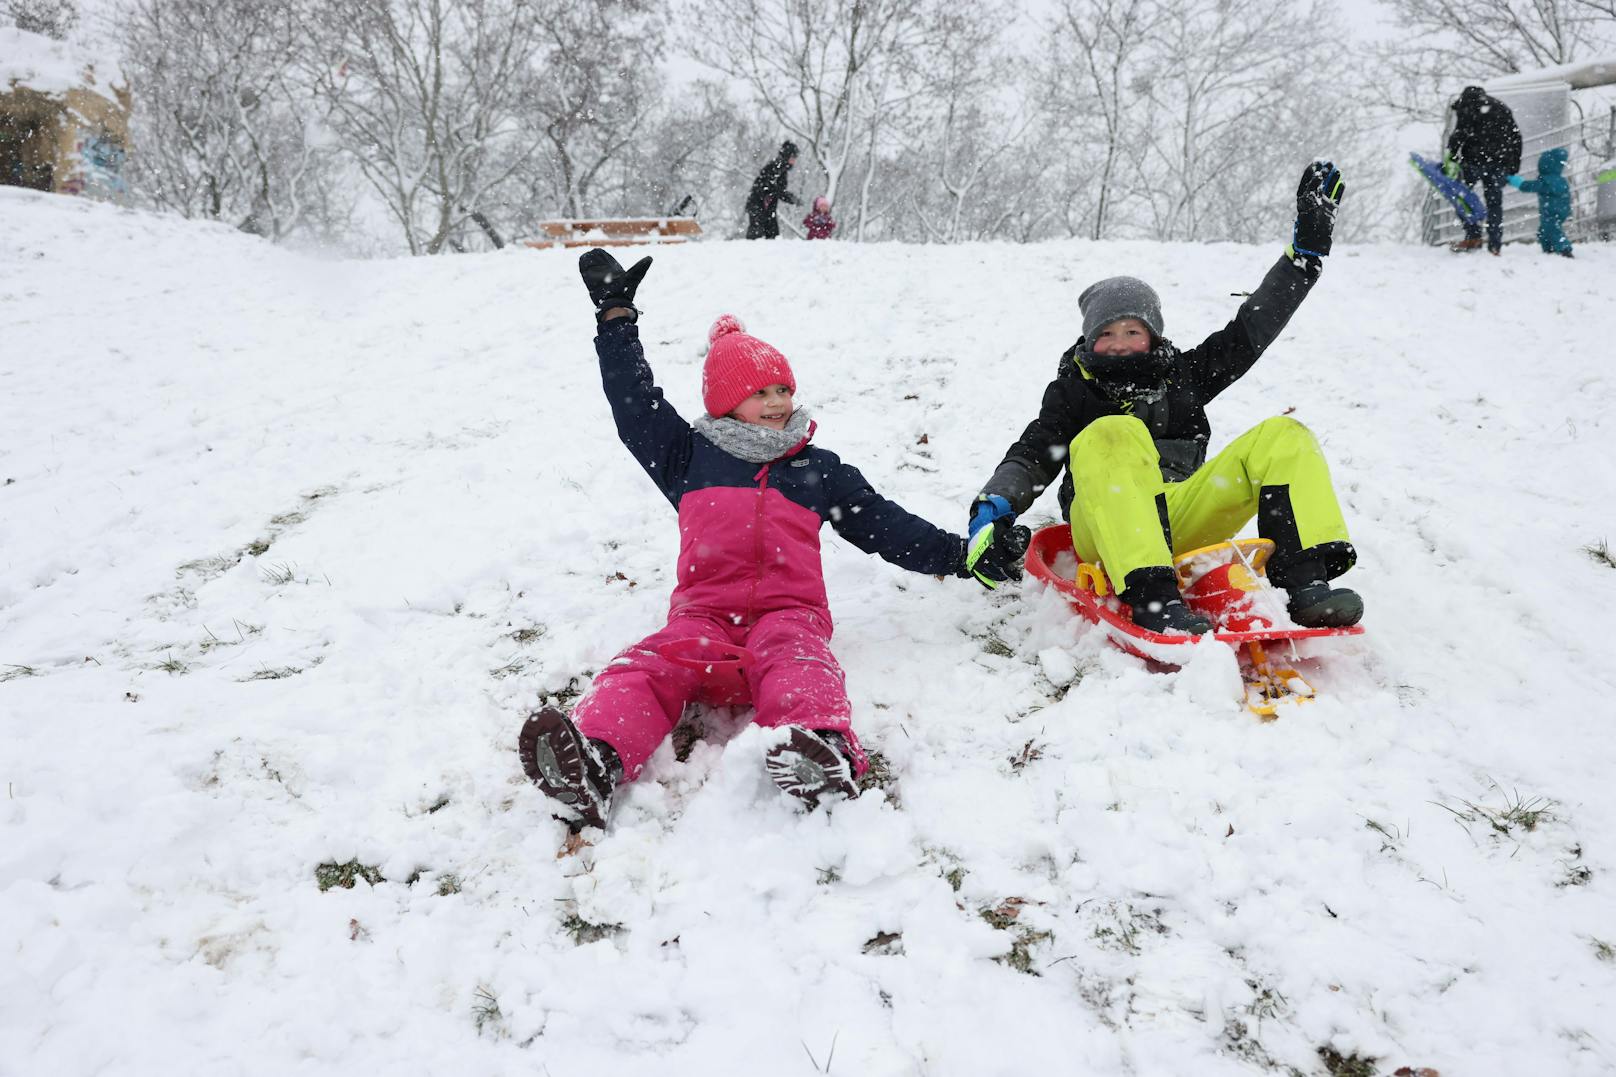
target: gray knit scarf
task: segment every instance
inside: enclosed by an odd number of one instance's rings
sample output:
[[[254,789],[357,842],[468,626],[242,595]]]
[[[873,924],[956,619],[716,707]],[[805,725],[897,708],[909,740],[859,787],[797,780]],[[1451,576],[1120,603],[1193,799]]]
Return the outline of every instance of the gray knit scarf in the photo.
[[[722,451],[748,462],[763,464],[779,459],[810,435],[810,417],[808,409],[799,406],[793,411],[784,428],[779,430],[726,417],[703,416],[694,422],[694,429]]]

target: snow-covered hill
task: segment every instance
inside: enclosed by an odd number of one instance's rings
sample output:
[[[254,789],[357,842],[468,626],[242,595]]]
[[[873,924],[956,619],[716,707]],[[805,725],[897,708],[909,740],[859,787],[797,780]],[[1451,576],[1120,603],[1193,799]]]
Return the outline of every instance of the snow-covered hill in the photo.
[[[1265,726],[1228,697],[1229,661],[1212,650],[1180,674],[1152,673],[1077,626],[1051,594],[906,575],[826,534],[827,576],[858,726],[890,774],[887,786],[829,812],[801,815],[763,777],[759,733],[713,716],[683,762],[666,746],[597,845],[562,856],[564,830],[520,773],[513,742],[522,716],[548,694],[570,698],[616,650],[661,623],[677,545],[671,511],[615,439],[593,359],[591,320],[571,251],[377,262],[313,261],[218,228],[0,188],[0,1064],[0,1074],[849,1074],[853,1075],[1387,1073],[1407,1064],[1459,1075],[1616,1071],[1615,564],[1590,550],[1616,538],[1615,248],[1584,248],[1572,263],[1513,246],[1501,260],[1403,247],[1343,248],[1277,346],[1213,408],[1214,449],[1260,418],[1289,409],[1322,436],[1358,548],[1369,635],[1321,672],[1322,699]],[[712,243],[661,251],[641,293],[648,353],[675,406],[695,415],[706,326],[727,309],[790,356],[823,443],[908,507],[950,527],[1034,408],[1077,324],[1076,293],[1095,277],[1133,272],[1164,293],[1168,335],[1188,345],[1222,324],[1279,251],[1273,248],[1122,243],[936,247]],[[346,868],[376,880],[321,890]]]

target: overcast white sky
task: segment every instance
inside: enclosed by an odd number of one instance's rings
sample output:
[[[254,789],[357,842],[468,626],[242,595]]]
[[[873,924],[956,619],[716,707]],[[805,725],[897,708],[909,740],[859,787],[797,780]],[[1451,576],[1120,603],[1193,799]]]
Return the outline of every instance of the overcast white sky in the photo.
[[[1391,31],[1392,26],[1385,8],[1375,0],[1339,0],[1335,7],[1349,28],[1366,42],[1384,36]],[[666,69],[674,80],[682,82],[717,74],[684,54],[668,58]],[[1023,18],[1036,21],[1054,12],[1059,6],[1059,0],[1018,0],[1015,6]],[[675,19],[675,25],[688,22],[685,18]],[[701,0],[684,0],[692,6]],[[108,0],[95,0],[104,4]]]

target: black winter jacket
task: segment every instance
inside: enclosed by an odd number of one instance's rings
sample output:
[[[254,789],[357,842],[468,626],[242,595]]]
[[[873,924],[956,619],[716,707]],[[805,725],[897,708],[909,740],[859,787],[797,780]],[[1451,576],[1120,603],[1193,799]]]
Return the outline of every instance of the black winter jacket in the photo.
[[[1062,517],[1067,518],[1074,490],[1067,462],[1069,443],[1094,420],[1108,415],[1133,414],[1148,425],[1160,455],[1163,478],[1181,482],[1205,462],[1210,430],[1204,406],[1246,373],[1286,325],[1320,275],[1323,264],[1316,258],[1280,258],[1241,306],[1230,323],[1187,352],[1172,348],[1173,359],[1164,394],[1151,402],[1128,405],[1115,403],[1084,375],[1076,360],[1081,339],[1062,355],[1057,375],[1044,391],[1040,412],[1008,451],[981,493],[1006,497],[1016,514],[1024,512],[1060,473],[1065,472],[1059,496]]]
[[[1451,107],[1457,114],[1456,124],[1447,141],[1447,151],[1461,166],[1464,179],[1471,183],[1488,174],[1500,176],[1518,173],[1521,167],[1522,137],[1511,110],[1500,101],[1486,94],[1478,87],[1467,87]]]
[[[787,189],[791,165],[788,157],[783,151],[765,165],[752,184],[745,206],[748,216],[755,219],[772,218],[778,203],[801,204],[797,196]]]

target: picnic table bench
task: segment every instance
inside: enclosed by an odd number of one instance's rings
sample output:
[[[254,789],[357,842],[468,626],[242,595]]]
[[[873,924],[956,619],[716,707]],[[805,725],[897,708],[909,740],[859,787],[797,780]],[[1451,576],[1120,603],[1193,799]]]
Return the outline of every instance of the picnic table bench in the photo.
[[[594,246],[604,247],[682,243],[701,235],[700,225],[694,217],[660,217],[656,218],[564,219],[542,221],[537,224],[541,235],[524,241],[527,246],[535,248]]]

